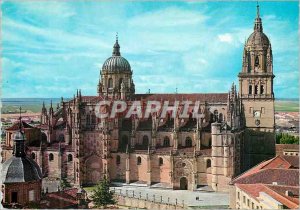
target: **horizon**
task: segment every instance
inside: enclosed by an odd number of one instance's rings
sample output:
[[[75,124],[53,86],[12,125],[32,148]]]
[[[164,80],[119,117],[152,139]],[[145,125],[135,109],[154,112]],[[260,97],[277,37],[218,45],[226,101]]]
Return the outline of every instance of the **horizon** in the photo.
[[[177,88],[178,93],[226,93],[230,88],[233,81],[238,86],[237,74],[241,71],[242,53],[245,39],[252,33],[256,11],[256,2],[161,2],[157,3],[149,2],[123,2],[117,5],[109,2],[84,2],[80,1],[64,2],[29,2],[3,1],[2,5],[3,61],[3,82],[2,97],[7,98],[44,98],[71,98],[77,89],[81,89],[83,95],[97,95],[96,91],[101,67],[105,60],[110,57],[115,39],[116,32],[118,32],[122,56],[128,60],[133,70],[133,78],[136,88],[136,93],[146,93],[149,89],[154,93],[175,93]],[[299,80],[298,82],[298,2],[259,2],[260,10],[265,34],[269,37],[273,48],[274,64],[274,93],[276,98],[280,99],[287,95],[294,99],[298,99]],[[49,12],[48,7],[56,8]],[[90,10],[88,14],[83,11]]]

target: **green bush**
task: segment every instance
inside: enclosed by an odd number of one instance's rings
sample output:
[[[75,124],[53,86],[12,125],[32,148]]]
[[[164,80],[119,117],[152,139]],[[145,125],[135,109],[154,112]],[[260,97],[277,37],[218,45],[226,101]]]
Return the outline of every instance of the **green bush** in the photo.
[[[276,143],[279,144],[299,144],[299,137],[297,136],[290,135],[286,133],[279,133],[281,134],[277,134],[276,137]]]

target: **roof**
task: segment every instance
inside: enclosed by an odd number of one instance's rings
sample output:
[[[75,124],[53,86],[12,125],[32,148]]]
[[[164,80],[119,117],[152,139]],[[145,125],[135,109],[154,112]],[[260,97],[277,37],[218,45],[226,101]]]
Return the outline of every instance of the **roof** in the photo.
[[[272,184],[272,182],[278,182],[278,184],[292,185],[299,186],[299,159],[298,162],[295,157],[289,156],[276,156],[276,157],[261,163],[242,174],[231,181],[234,185],[235,183],[246,184],[254,184],[259,183]],[[298,168],[298,170],[296,169],[294,168]]]
[[[46,194],[45,200],[49,201],[48,202],[48,203],[42,206],[42,208],[73,208],[77,207],[77,201],[76,194],[78,190],[77,188],[72,188],[70,189],[57,192],[54,192]]]
[[[1,179],[4,184],[7,183],[13,183],[28,182],[40,180],[42,179],[42,175],[39,167],[36,162],[32,160],[32,159],[25,156],[26,157],[18,157],[14,156],[4,162],[2,166],[1,177]]]
[[[193,101],[208,102],[218,102],[227,103],[228,95],[228,93],[190,93],[188,94],[135,94],[134,96],[134,100],[143,100],[141,99],[148,101],[154,100],[159,101],[167,101],[172,102],[176,100],[179,101],[189,100],[195,102]]]
[[[12,126],[11,126],[5,129],[8,131],[12,131],[19,130],[20,128],[20,121],[15,122]],[[28,129],[35,128],[22,120],[21,123],[22,123],[21,126],[23,129]]]
[[[299,207],[299,199],[298,201],[299,195],[299,187],[291,186],[270,185],[268,184],[237,184],[236,186],[240,189],[247,193],[250,196],[259,201],[258,197],[259,197],[261,192],[263,192],[267,194],[276,200],[289,208],[293,209]],[[286,190],[292,192],[293,196],[289,196],[285,195]]]

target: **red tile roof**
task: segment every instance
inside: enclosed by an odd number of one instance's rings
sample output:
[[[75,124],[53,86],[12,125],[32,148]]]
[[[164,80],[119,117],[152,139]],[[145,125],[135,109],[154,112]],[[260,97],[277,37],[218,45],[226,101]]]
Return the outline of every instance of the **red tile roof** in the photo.
[[[299,195],[299,187],[291,186],[268,185],[265,184],[237,184],[236,186],[245,192],[250,196],[257,200],[258,200],[259,194],[260,192],[264,192],[273,198],[289,208],[295,209],[294,208],[299,208],[299,199],[298,201]],[[287,190],[292,192],[294,196],[286,196],[285,193]]]
[[[46,196],[45,201],[46,199],[49,203],[44,206],[41,207],[44,208],[67,208],[76,207],[77,203],[76,194],[78,190],[77,188],[74,188],[70,189],[58,192],[54,192],[46,194]]]
[[[12,131],[19,130],[20,128],[20,121],[15,122],[11,127],[6,128],[7,131]],[[21,121],[22,124],[21,125],[22,129],[29,129],[34,128],[34,127],[23,121]]]
[[[163,101],[172,101],[179,100],[177,101],[187,100],[205,102],[227,103],[228,93],[189,93],[187,94],[136,94],[133,96],[133,100],[143,100],[148,101],[152,100]],[[83,102],[87,102],[96,103],[101,100],[105,100],[105,96],[82,96],[82,100]],[[72,102],[75,100],[73,99],[68,102]]]
[[[294,156],[283,156],[279,155],[269,160],[263,162],[252,168],[240,175],[233,179],[231,183],[235,183],[237,181],[252,175],[259,172],[264,169],[286,169],[299,168],[299,161],[298,157]]]

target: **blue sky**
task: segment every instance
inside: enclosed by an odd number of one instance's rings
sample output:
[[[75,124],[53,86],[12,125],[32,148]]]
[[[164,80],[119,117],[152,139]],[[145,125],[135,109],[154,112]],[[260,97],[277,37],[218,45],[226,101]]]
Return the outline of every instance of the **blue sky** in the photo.
[[[102,64],[111,55],[116,33],[118,31],[122,54],[130,63],[134,74],[133,78],[136,86],[136,93],[144,93],[148,91],[159,93],[174,93],[177,87],[179,93],[208,92],[227,92],[232,82],[237,82],[237,74],[241,70],[242,52],[245,39],[252,33],[256,11],[256,2],[145,2],[127,1],[123,2],[95,1],[2,1],[2,97],[72,97],[78,87],[82,90],[82,95],[96,95],[96,89]],[[285,97],[298,97],[299,82],[298,67],[298,2],[260,2],[261,15],[265,32],[271,41],[273,50],[275,79],[274,84],[275,96],[279,98]]]

